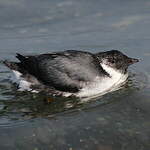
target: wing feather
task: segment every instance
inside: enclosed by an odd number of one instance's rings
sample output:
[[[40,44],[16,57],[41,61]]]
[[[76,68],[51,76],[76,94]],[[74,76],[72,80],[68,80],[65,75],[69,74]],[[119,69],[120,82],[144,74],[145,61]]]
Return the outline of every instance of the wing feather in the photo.
[[[45,54],[34,56],[30,56],[26,57],[19,54],[17,57],[21,62],[22,66],[26,70],[31,74],[33,75],[39,80],[45,84],[49,86],[51,86],[58,90],[65,91],[76,92],[78,91],[82,88],[83,84],[81,83],[86,83],[92,81],[94,77],[98,76],[100,73],[104,73],[104,72],[97,59],[94,54],[87,52],[78,51],[70,50],[71,51],[66,51],[57,53]]]

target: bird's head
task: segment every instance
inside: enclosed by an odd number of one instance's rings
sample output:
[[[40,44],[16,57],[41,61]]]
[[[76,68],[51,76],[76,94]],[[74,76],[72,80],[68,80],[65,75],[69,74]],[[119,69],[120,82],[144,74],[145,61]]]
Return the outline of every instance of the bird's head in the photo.
[[[112,51],[101,52],[96,54],[102,66],[103,65],[110,67],[123,73],[126,73],[128,66],[133,64],[139,62],[139,60],[134,58],[131,58],[125,55],[121,52],[117,50],[110,50]]]

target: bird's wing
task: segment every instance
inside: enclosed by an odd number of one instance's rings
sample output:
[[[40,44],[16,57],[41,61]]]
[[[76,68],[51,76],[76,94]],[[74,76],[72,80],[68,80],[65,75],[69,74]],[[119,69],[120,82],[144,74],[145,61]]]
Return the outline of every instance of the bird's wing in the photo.
[[[80,83],[86,83],[92,81],[94,77],[95,77],[104,71],[93,54],[86,52],[77,51],[69,50],[71,51],[60,52],[58,53],[44,54],[36,56],[28,56],[26,57],[19,55],[17,57],[21,62],[22,65],[28,72],[36,77],[45,84],[49,86],[55,87],[58,90],[65,91],[76,92],[81,88],[83,84]]]

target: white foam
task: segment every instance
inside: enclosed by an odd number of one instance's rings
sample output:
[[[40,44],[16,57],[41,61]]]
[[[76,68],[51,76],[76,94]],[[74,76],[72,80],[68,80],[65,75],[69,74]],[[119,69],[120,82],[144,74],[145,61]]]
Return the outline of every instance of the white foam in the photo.
[[[23,75],[19,72],[15,70],[12,70],[13,74],[12,75],[11,80],[13,83],[17,83],[18,85],[21,75]]]
[[[26,78],[23,78],[21,73],[19,71],[13,70],[12,69],[13,75],[11,79],[13,83],[17,83],[19,88],[18,90],[21,91],[27,91],[25,90],[29,91],[33,90],[29,87],[33,84],[32,83],[27,81],[27,80],[24,79]]]
[[[19,85],[19,89],[17,90],[22,91],[28,90],[26,91],[31,91],[33,89],[30,89],[31,83],[23,79],[20,79]]]

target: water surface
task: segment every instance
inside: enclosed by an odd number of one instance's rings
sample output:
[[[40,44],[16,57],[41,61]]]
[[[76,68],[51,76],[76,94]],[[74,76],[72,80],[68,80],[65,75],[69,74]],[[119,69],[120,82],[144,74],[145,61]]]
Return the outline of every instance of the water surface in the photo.
[[[149,46],[150,36],[150,32],[149,28],[150,24],[150,2],[146,0],[141,1],[139,0],[126,1],[116,0],[92,0],[94,1],[86,0],[53,0],[49,1],[35,0],[30,1],[28,0],[1,0],[0,3],[0,55],[0,60],[6,59],[16,61],[15,53],[28,54],[36,54],[55,51],[60,51],[66,49],[74,49],[87,50],[91,52],[96,52],[113,49],[118,49],[132,57],[140,58],[141,62],[130,67],[129,72],[129,78],[128,82],[122,89],[94,99],[86,103],[80,103],[80,100],[75,98],[48,97],[47,93],[33,94],[26,92],[17,92],[15,86],[11,84],[9,80],[11,73],[6,67],[0,64],[0,149],[11,150],[46,150],[50,149],[80,150],[149,150],[150,148],[150,70],[150,50]]]

